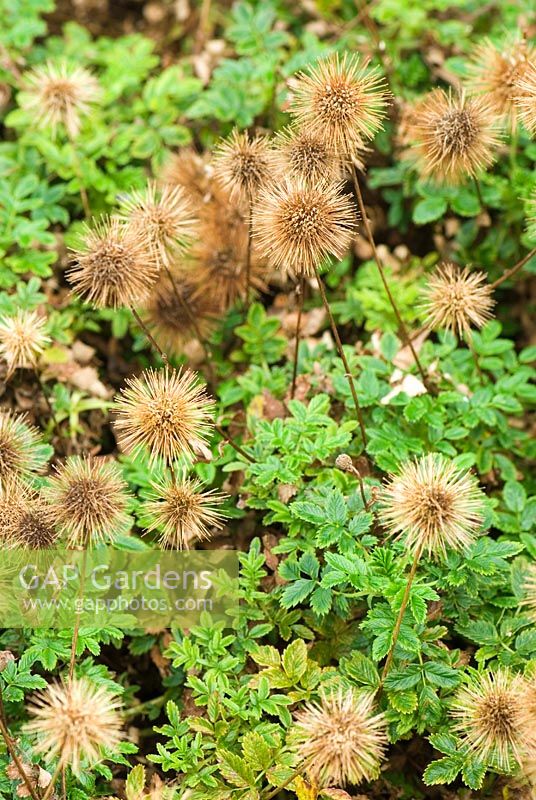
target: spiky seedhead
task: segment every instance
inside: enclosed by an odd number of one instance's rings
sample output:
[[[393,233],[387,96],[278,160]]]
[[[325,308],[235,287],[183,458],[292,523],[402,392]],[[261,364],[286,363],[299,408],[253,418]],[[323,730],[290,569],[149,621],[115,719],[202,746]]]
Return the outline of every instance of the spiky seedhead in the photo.
[[[329,184],[319,183],[311,185],[301,181],[284,181],[261,194],[253,212],[253,234],[259,249],[276,267],[311,275],[330,254],[339,259],[346,254],[352,240],[356,225],[356,214],[350,196],[342,193],[340,184]]]
[[[192,283],[194,289],[192,297],[197,302],[205,300],[216,306],[220,313],[228,311],[238,300],[245,300],[248,293],[248,275],[247,264],[248,234],[246,225],[226,227],[218,221],[207,217],[200,229],[200,238],[191,249],[191,259],[183,266],[186,279]],[[250,252],[249,291],[261,292],[267,288],[264,279],[266,272],[265,262],[260,258],[256,248],[251,245]]]
[[[200,335],[204,339],[208,336],[216,324],[216,320],[220,315],[219,307],[208,290],[197,289],[190,280],[172,268],[173,282],[166,272],[162,273],[152,290],[151,295],[142,312],[142,317],[149,330],[167,355],[177,355],[183,352],[185,344]]]
[[[101,90],[95,77],[84,68],[63,63],[56,65],[48,61],[44,66],[36,67],[24,76],[24,90],[19,96],[21,105],[32,113],[32,122],[41,127],[51,128],[55,133],[62,124],[70,138],[76,138],[80,130],[82,119],[91,113],[92,106],[98,102],[101,96]]]
[[[0,546],[6,548],[10,548],[14,547],[13,540],[13,531],[22,510],[22,498],[26,490],[25,485],[16,476],[11,475],[0,481]]]
[[[430,277],[424,291],[424,299],[422,303],[422,310],[428,326],[433,329],[446,328],[461,336],[471,336],[471,326],[480,329],[492,316],[492,311],[495,304],[492,291],[484,272],[471,272],[468,267],[461,268],[453,263],[442,263]]]
[[[444,555],[447,549],[464,550],[474,541],[483,519],[483,495],[471,473],[460,469],[441,454],[431,453],[416,460],[405,463],[398,474],[390,476],[382,491],[380,499],[381,504],[380,517],[390,534],[396,536],[405,535],[405,544],[412,552],[423,551],[436,555]]]
[[[121,201],[119,217],[135,229],[159,262],[168,265],[178,253],[184,251],[196,233],[196,222],[193,206],[184,189],[179,186],[165,185],[159,190],[154,182],[149,182],[144,191],[134,191]]]
[[[308,776],[320,786],[338,787],[373,779],[377,776],[387,743],[386,722],[383,714],[374,714],[374,696],[368,693],[358,694],[354,689],[341,689],[321,696],[319,703],[310,703],[295,714],[293,736],[298,744],[298,751]]]
[[[345,157],[353,157],[366,140],[370,140],[381,127],[389,96],[384,79],[377,69],[368,67],[368,61],[361,61],[359,56],[345,54],[341,57],[337,53],[319,61],[306,73],[298,73],[296,84],[293,88],[289,108],[303,130],[322,139],[332,153]]]
[[[88,678],[74,678],[68,682],[56,682],[49,684],[44,691],[35,696],[28,708],[29,713],[34,718],[25,725],[26,733],[36,737],[35,751],[44,755],[48,761],[58,758],[61,764],[69,767],[76,775],[80,774],[83,765],[90,766],[99,761],[103,755],[103,749],[114,750],[122,739],[122,725],[119,713],[120,703],[116,695],[104,688],[96,686]]]
[[[291,179],[297,179],[312,183],[320,182],[332,182],[340,179],[342,167],[340,159],[330,150],[324,138],[312,133],[308,130],[289,126],[276,134],[274,141],[274,164],[282,175]]]
[[[103,458],[74,456],[67,459],[64,464],[56,468],[56,473],[43,489],[43,497],[51,509],[52,518],[58,531],[67,537],[68,546],[88,548],[104,541],[113,542],[118,535],[127,532],[130,526],[130,519],[126,511],[129,500],[128,488],[116,463]]]
[[[189,370],[175,370],[167,368],[159,370],[148,369],[139,376],[128,380],[115,402],[116,417],[115,426],[121,446],[128,452],[149,451],[151,464],[159,457],[169,464],[181,456],[193,457],[198,445],[206,440],[210,434],[214,402],[206,395],[203,385],[199,383],[197,375]]]
[[[86,225],[81,247],[73,251],[73,266],[69,269],[67,276],[75,291],[87,301],[100,308],[136,305],[147,298],[159,274],[159,265],[155,253],[148,245],[147,239],[138,229],[126,225],[115,216],[98,222],[92,229]]]
[[[211,189],[212,176],[213,170],[209,163],[206,155],[199,155],[192,147],[186,147],[171,155],[165,163],[160,178],[162,183],[173,187],[178,186],[184,189],[189,199],[196,204],[204,202]]]
[[[210,538],[212,528],[218,529],[222,527],[225,516],[217,507],[226,499],[226,494],[213,490],[201,492],[202,483],[195,479],[189,479],[182,475],[177,479],[173,476],[168,476],[159,482],[152,485],[153,493],[143,509],[148,519],[147,532],[156,531],[160,534],[159,541],[162,547],[173,549],[188,549],[193,542]]]
[[[536,728],[529,701],[529,687],[521,675],[514,675],[504,668],[500,668],[495,672],[490,671],[471,676],[465,685],[458,690],[451,707],[451,714],[455,721],[455,730],[462,738],[463,744],[469,748],[478,759],[506,772],[510,772],[528,756],[536,757]]]
[[[520,118],[528,131],[532,134],[536,133],[536,60],[528,64],[523,76],[517,81],[515,102],[517,107]]]
[[[11,490],[7,492],[11,509],[9,519],[5,521],[1,538],[2,544],[10,548],[29,550],[41,550],[55,547],[59,538],[59,532],[54,524],[52,510],[44,501],[40,493],[35,492],[27,485],[19,483],[12,485]]]
[[[483,97],[468,97],[463,93],[456,95],[437,88],[427,95],[417,106],[413,124],[408,131],[408,138],[412,141],[417,165],[422,176],[442,183],[457,184],[477,175],[488,167],[494,160],[499,141],[496,131],[496,115]]]
[[[41,465],[39,454],[40,435],[37,429],[28,423],[25,415],[17,415],[10,411],[0,411],[0,485],[11,478],[26,478],[33,472],[39,469]]]
[[[476,47],[470,70],[469,87],[471,91],[483,95],[493,112],[504,119],[513,131],[517,125],[517,110],[515,100],[519,92],[519,82],[523,80],[529,68],[530,63],[536,58],[536,48],[528,44],[527,40],[522,39],[507,42],[499,47],[488,39]]]
[[[251,202],[261,188],[273,180],[273,156],[267,137],[257,135],[252,137],[246,132],[241,132],[234,128],[231,135],[217,146],[214,156],[214,175],[224,189],[228,190],[232,196],[247,200]]]
[[[23,368],[29,369],[36,367],[40,355],[51,341],[46,332],[47,320],[36,313],[20,309],[12,316],[5,316],[0,319],[0,355],[7,363],[9,377],[16,369]]]

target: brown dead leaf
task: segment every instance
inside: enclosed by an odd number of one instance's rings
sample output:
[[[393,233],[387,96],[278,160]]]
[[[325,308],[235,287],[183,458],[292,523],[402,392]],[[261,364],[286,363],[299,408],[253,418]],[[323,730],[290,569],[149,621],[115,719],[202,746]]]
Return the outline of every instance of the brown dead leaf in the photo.
[[[113,396],[113,392],[102,383],[95,367],[88,366],[80,367],[74,369],[68,378],[68,382],[75,387],[85,392],[91,396],[105,400],[109,399]]]
[[[150,658],[157,668],[162,678],[166,678],[170,672],[170,659],[166,658],[163,654],[160,645],[154,645],[150,651]]]
[[[95,355],[96,349],[77,339],[72,346],[71,350],[72,356],[79,364],[84,365],[89,364]]]
[[[263,400],[262,416],[269,421],[271,421],[277,418],[283,418],[287,416],[287,411],[284,404],[267,390],[265,389],[262,396]]]
[[[278,499],[283,503],[288,504],[291,498],[297,494],[298,489],[294,484],[290,484],[279,484],[277,488]]]
[[[272,552],[272,548],[278,543],[278,538],[272,534],[266,534],[262,537],[263,549],[263,554],[266,560],[266,565],[275,573],[277,570],[279,563],[279,557]]]
[[[413,356],[410,348],[406,344],[397,353],[393,360],[393,365],[405,371],[414,364]],[[421,330],[412,340],[412,344],[415,351],[418,354],[429,335],[429,330]]]

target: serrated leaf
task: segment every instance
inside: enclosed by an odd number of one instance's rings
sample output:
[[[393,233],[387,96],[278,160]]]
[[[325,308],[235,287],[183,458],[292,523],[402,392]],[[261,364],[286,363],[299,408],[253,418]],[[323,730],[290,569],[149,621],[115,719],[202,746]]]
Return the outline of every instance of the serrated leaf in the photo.
[[[242,744],[243,753],[247,762],[253,766],[256,770],[261,770],[265,771],[271,766],[272,760],[272,753],[270,747],[259,733],[255,732],[250,732],[243,737]]]
[[[427,680],[434,686],[442,688],[452,688],[458,685],[460,681],[457,671],[445,664],[438,662],[426,662],[424,665],[424,670]]]
[[[127,800],[139,800],[143,793],[145,786],[146,778],[144,766],[139,764],[130,771],[125,784],[125,792]]]
[[[464,781],[468,787],[476,791],[480,790],[483,784],[486,771],[486,765],[474,758],[467,760],[462,769],[462,776]]]
[[[386,677],[384,684],[387,690],[388,689],[400,691],[410,689],[417,685],[421,678],[421,667],[417,664],[411,664],[404,668],[391,670]]]
[[[232,784],[239,788],[246,788],[254,786],[255,781],[253,771],[246,761],[237,755],[225,749],[218,749],[217,754],[222,776]]]
[[[392,692],[387,692],[388,699],[393,708],[403,714],[411,714],[417,707],[418,702],[417,693],[413,691],[407,690],[408,691]]]
[[[283,653],[282,664],[284,670],[288,678],[295,683],[300,679],[307,669],[307,649],[305,643],[302,639],[297,639],[288,646]]]
[[[426,769],[423,775],[423,780],[426,785],[430,785],[445,784],[453,782],[456,778],[461,768],[461,763],[459,757],[451,756],[447,756],[438,760],[431,762]]]

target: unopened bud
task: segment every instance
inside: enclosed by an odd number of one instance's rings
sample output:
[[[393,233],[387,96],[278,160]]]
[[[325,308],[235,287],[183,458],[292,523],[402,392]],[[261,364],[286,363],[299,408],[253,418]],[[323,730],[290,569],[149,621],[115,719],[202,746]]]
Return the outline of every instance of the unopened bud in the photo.
[[[349,472],[354,472],[356,471],[351,458],[348,454],[344,453],[338,455],[335,462],[336,467],[344,471]]]

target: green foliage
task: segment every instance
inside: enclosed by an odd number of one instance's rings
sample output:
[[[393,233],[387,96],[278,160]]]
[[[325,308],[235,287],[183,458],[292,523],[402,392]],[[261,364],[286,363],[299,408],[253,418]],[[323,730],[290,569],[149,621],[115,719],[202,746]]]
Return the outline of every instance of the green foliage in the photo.
[[[345,259],[326,265],[325,281],[364,418],[367,442],[362,441],[344,365],[333,344],[314,281],[307,281],[296,396],[290,398],[295,307],[283,275],[267,275],[268,292],[219,316],[209,344],[217,420],[243,452],[216,440],[191,471],[203,481],[231,493],[223,548],[238,548],[241,572],[236,583],[221,575],[220,594],[239,598],[223,622],[206,613],[189,629],[123,631],[105,622],[79,630],[75,672],[121,694],[127,720],[140,730],[140,755],[151,771],[129,758],[137,748],[126,742],[100,764],[65,779],[67,800],[109,796],[121,778],[127,800],[150,794],[152,769],[174,784],[163,795],[201,800],[263,800],[280,785],[304,800],[316,800],[315,790],[295,779],[299,759],[293,740],[294,713],[335,686],[374,694],[398,754],[421,738],[430,757],[422,775],[398,774],[388,764],[378,781],[381,796],[428,797],[423,786],[464,785],[482,797],[504,790],[510,778],[490,759],[483,761],[454,733],[450,709],[453,696],[470,671],[506,667],[534,681],[536,654],[535,618],[525,604],[527,571],[536,559],[536,482],[529,466],[534,463],[535,351],[527,311],[511,281],[495,293],[497,316],[465,341],[444,330],[415,339],[433,391],[426,391],[404,345],[402,331],[366,241]],[[83,191],[95,216],[115,211],[118,199],[157,175],[171,153],[186,145],[208,151],[231,127],[276,131],[289,121],[285,112],[294,74],[330,51],[370,52],[376,64],[376,37],[398,105],[367,153],[366,197],[389,283],[404,322],[414,332],[428,323],[421,299],[429,274],[444,257],[483,268],[491,282],[535,245],[534,209],[536,143],[523,128],[505,138],[496,164],[475,183],[439,187],[418,178],[397,137],[399,101],[413,101],[450,75],[463,76],[477,41],[487,35],[498,41],[532,10],[529,0],[497,4],[481,13],[472,0],[379,0],[358,12],[352,0],[327,0],[296,6],[278,0],[213,4],[206,38],[195,22],[174,21],[161,40],[142,33],[95,35],[76,21],[67,21],[60,34],[47,35],[54,0],[1,0],[0,89],[7,88],[0,148],[0,319],[21,309],[46,313],[51,344],[43,355],[43,382],[54,420],[27,370],[8,380],[2,365],[0,388],[10,406],[31,410],[42,431],[34,489],[47,481],[46,471],[70,452],[117,453],[109,415],[112,396],[127,375],[156,363],[129,309],[95,311],[68,294],[63,272],[84,225]],[[406,596],[412,558],[403,541],[387,539],[379,518],[379,490],[386,476],[414,457],[436,452],[473,471],[487,495],[478,539],[463,553],[449,551],[444,558],[423,557]],[[50,769],[24,730],[29,697],[69,670],[72,630],[3,630],[0,648],[14,654],[0,672],[2,703],[23,761]],[[48,61],[84,66],[97,78],[103,95],[76,138],[39,126],[21,104],[26,89],[19,75]],[[133,531],[117,544],[128,551],[145,550],[143,501],[165,469],[123,453],[117,459],[132,492]],[[21,797],[19,782],[6,778],[10,756],[0,742],[0,797]],[[89,366],[75,359],[80,343],[92,349]],[[191,346],[173,363],[201,362]],[[335,461],[344,452],[356,468],[344,472]],[[535,257],[524,266],[524,276],[535,275]],[[394,643],[392,668],[381,674]],[[395,644],[397,619],[407,601]]]

